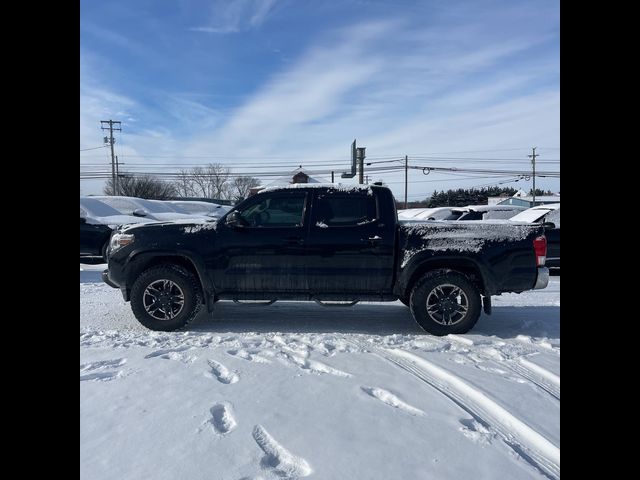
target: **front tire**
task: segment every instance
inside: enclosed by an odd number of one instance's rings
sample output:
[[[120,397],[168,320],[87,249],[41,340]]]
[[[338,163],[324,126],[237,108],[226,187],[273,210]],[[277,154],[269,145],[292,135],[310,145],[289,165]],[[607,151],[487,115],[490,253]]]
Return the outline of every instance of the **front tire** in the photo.
[[[138,321],[147,328],[157,331],[173,331],[187,326],[197,315],[202,305],[202,295],[198,280],[194,274],[176,265],[161,265],[146,270],[135,281],[131,290],[131,308]]]
[[[415,321],[427,332],[437,336],[466,333],[475,325],[479,317],[481,309],[480,294],[477,287],[463,274],[448,270],[439,270],[429,273],[420,279],[413,288],[410,299],[410,308]]]

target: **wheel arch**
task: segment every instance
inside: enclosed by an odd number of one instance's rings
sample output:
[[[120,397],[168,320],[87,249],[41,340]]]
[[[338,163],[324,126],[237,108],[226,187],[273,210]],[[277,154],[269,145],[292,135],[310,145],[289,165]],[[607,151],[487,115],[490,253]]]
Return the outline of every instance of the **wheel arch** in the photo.
[[[487,295],[488,290],[487,279],[480,264],[473,259],[465,257],[439,257],[425,260],[418,260],[411,265],[411,268],[406,268],[401,276],[399,284],[400,288],[398,292],[400,296],[408,296],[417,282],[424,276],[430,272],[444,270],[457,272],[466,276],[476,287],[482,295]]]
[[[137,253],[131,256],[128,262],[126,288],[126,301],[130,299],[131,288],[137,277],[144,271],[157,266],[167,264],[176,265],[195,275],[203,294],[203,303],[209,306],[210,297],[213,293],[213,289],[205,273],[204,263],[196,256],[183,252],[167,251],[165,252],[143,252]]]

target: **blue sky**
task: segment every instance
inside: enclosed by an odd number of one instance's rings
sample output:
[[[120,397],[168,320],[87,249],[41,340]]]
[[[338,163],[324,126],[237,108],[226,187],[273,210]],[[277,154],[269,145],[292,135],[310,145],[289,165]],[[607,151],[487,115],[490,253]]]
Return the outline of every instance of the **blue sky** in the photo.
[[[164,171],[211,162],[229,165],[235,173],[283,172],[301,165],[328,180],[327,170],[348,171],[352,139],[367,147],[367,160],[373,162],[371,180],[385,180],[399,199],[404,197],[404,172],[375,172],[376,167],[401,166],[395,159],[409,154],[409,165],[505,170],[528,170],[531,147],[538,146],[538,171],[559,172],[559,1],[264,0],[138,0],[80,1],[80,150],[98,147],[103,144],[99,120],[121,120],[123,131],[116,136],[116,153],[128,171]],[[460,172],[452,174],[410,170],[409,200],[417,200],[443,189],[497,184],[531,187],[531,181],[512,182],[516,176],[493,176]],[[81,151],[81,171],[106,171],[110,164],[108,148]],[[81,180],[81,194],[101,193],[103,180]],[[559,191],[559,178],[537,178],[537,187]]]

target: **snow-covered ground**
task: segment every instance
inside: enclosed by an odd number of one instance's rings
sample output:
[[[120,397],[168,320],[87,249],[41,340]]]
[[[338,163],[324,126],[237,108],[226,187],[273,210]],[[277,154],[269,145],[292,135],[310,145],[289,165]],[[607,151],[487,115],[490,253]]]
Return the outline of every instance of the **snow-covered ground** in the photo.
[[[560,277],[552,277],[547,289],[493,298],[493,316],[483,315],[470,334],[442,337],[426,335],[414,323],[407,308],[399,302],[359,304],[352,308],[326,307],[304,302],[278,302],[266,308],[219,301],[212,317],[203,314],[187,332],[171,333],[152,332],[139,325],[119,292],[99,281],[104,265],[80,265],[80,328],[81,478],[86,480],[121,479],[217,479],[221,480],[303,478],[318,479],[510,479],[559,478],[560,342]]]

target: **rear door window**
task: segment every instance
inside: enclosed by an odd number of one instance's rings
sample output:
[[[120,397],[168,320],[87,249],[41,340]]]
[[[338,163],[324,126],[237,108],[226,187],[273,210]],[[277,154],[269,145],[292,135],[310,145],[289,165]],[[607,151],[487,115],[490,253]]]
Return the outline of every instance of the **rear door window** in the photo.
[[[342,194],[334,195],[330,194],[326,194],[318,197],[316,205],[316,211],[315,218],[317,227],[328,227],[351,226],[365,225],[374,221],[378,218],[377,205],[374,195]]]

